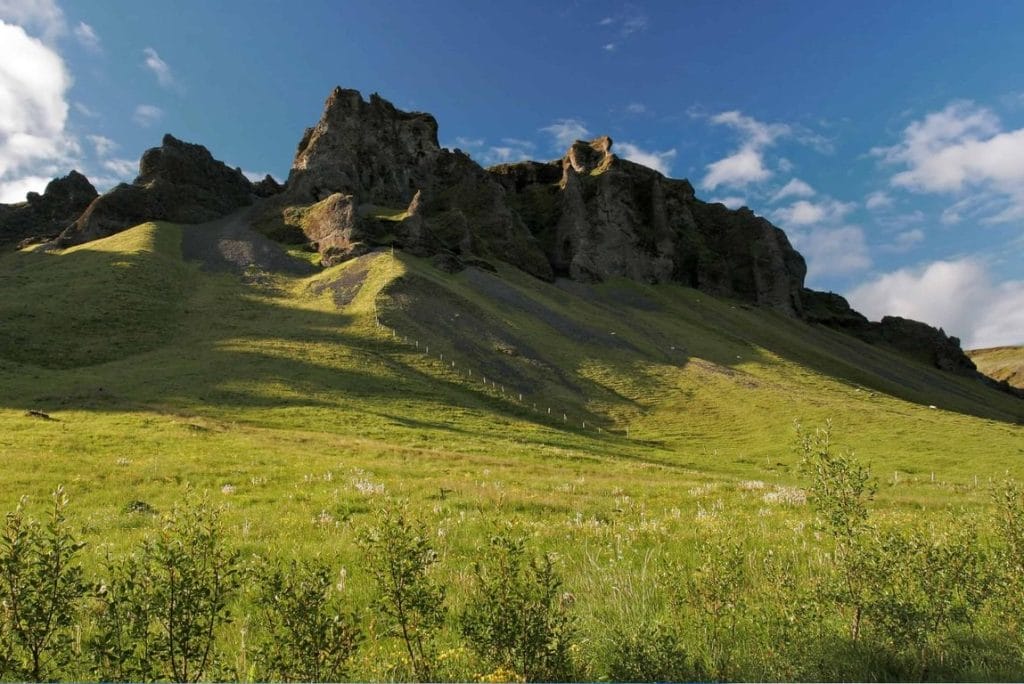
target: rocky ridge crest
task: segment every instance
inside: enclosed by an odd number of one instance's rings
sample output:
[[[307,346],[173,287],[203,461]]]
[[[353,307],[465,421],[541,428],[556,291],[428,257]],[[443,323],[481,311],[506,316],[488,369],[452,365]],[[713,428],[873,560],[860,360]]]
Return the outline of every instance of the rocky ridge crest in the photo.
[[[308,244],[320,252],[323,265],[328,266],[387,245],[432,259],[439,268],[454,272],[470,265],[492,268],[491,262],[499,259],[547,281],[561,276],[591,283],[619,277],[650,283],[678,283],[803,318],[891,348],[947,371],[973,376],[977,372],[956,339],[926,324],[891,316],[872,324],[841,297],[804,288],[806,263],[781,230],[746,208],[736,210],[696,199],[692,185],[616,156],[609,136],[573,143],[561,159],[548,162],[527,161],[484,169],[463,152],[440,147],[437,121],[430,114],[402,111],[375,93],[366,101],[358,91],[336,88],[327,99],[320,120],[302,135],[287,181],[282,187],[270,176],[255,184],[216,159],[205,148],[165,135],[161,146],[145,151],[136,180],[98,197],[83,176],[74,172],[23,205],[0,205],[0,243],[23,238],[25,216],[53,233],[65,228],[52,245],[62,247],[104,237],[150,219],[203,224],[259,200],[250,217],[255,227],[278,241]]]

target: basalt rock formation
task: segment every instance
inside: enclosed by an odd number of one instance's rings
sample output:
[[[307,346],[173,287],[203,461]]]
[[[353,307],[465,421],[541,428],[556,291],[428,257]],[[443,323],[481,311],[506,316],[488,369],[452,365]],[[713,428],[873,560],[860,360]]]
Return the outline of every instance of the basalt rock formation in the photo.
[[[493,261],[503,261],[545,280],[563,277],[595,283],[616,276],[652,283],[678,283],[775,310],[888,347],[945,370],[966,375],[978,374],[956,339],[925,324],[891,316],[875,324],[850,308],[844,298],[803,288],[807,265],[781,230],[748,209],[733,210],[696,199],[692,185],[616,156],[610,137],[574,142],[562,159],[549,162],[527,161],[484,169],[463,152],[440,147],[437,122],[430,114],[401,111],[375,93],[366,101],[358,91],[337,88],[329,95],[319,122],[303,134],[284,187],[269,176],[255,184],[211,156],[205,148],[165,136],[161,147],[148,150],[141,159],[139,177],[99,197],[84,178],[74,172],[22,205],[0,206],[0,243],[25,238],[27,222],[38,232],[58,231],[83,212],[52,244],[63,247],[102,237],[154,218],[190,224],[209,221],[260,199],[249,218],[257,229],[279,242],[305,243],[320,252],[322,265],[329,266],[381,247],[394,247],[431,259],[441,269],[453,272],[470,265],[493,269]]]
[[[798,315],[802,310],[800,295],[806,270],[803,258],[794,250],[783,232],[747,209],[732,211],[719,204],[708,204],[696,199],[690,182],[667,178],[660,173],[612,154],[612,140],[605,136],[589,142],[576,141],[561,161],[542,165],[534,162],[496,166],[490,170],[508,192],[510,204],[517,209],[541,245],[555,273],[578,280],[600,281],[610,277],[623,277],[646,282],[678,282],[715,294],[739,299]]]
[[[808,322],[821,324],[845,332],[870,343],[887,346],[905,355],[946,371],[968,376],[978,376],[976,365],[963,351],[958,338],[946,335],[944,331],[921,322],[894,316],[885,316],[878,322],[871,322],[864,316],[850,307],[846,299],[835,293],[825,293],[804,289],[802,293],[802,300],[805,306],[803,316]]]
[[[73,170],[67,176],[52,180],[42,194],[29,192],[25,202],[6,205],[0,203],[0,249],[17,245],[26,241],[43,241],[53,238],[73,222],[97,196],[97,191],[84,175]]]
[[[204,146],[182,142],[167,133],[160,147],[147,150],[141,158],[138,177],[130,184],[121,184],[94,200],[74,223],[61,233],[54,246],[64,247],[85,242],[113,234],[148,220],[165,220],[183,223],[200,223],[216,219],[252,202],[253,186],[239,169],[232,169],[214,158]]]

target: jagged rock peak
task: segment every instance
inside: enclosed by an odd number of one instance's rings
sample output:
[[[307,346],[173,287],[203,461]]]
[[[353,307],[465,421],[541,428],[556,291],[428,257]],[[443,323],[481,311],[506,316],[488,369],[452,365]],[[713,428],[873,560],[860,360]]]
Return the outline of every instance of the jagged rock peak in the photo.
[[[337,87],[327,98],[321,118],[315,126],[306,130],[299,144],[287,184],[288,192],[297,197],[318,200],[337,192],[356,195],[363,201],[385,206],[405,206],[417,190],[427,184],[434,159],[440,152],[437,121],[430,114],[402,111],[377,94],[372,94],[367,102],[358,91]]]
[[[108,236],[149,220],[165,220],[183,223],[200,223],[218,218],[252,202],[253,186],[239,169],[232,169],[217,159],[202,145],[187,143],[166,133],[160,147],[147,149],[141,157],[138,176],[132,184],[121,184],[94,200],[75,222],[65,230],[56,241],[56,246],[64,247]]]
[[[582,174],[604,169],[612,162],[614,156],[611,152],[613,141],[609,136],[602,136],[588,142],[580,140],[574,142],[565,155],[563,163],[572,167],[575,172]]]
[[[42,194],[35,192],[28,192],[25,202],[8,205],[0,205],[0,246],[11,246],[26,242],[40,242],[52,238],[74,221],[97,196],[97,191],[84,175],[73,169],[67,176],[50,181]]]

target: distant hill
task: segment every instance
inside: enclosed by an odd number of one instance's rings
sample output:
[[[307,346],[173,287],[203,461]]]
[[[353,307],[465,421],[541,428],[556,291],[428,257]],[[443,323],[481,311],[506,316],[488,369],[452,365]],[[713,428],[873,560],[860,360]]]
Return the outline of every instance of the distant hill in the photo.
[[[1005,346],[967,351],[967,355],[971,358],[981,372],[996,380],[1005,381],[1012,386],[1024,390],[1024,346]]]

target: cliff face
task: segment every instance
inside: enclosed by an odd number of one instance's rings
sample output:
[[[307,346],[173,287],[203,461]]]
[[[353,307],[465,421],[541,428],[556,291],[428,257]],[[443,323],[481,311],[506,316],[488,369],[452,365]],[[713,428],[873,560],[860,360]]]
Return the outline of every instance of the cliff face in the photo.
[[[427,114],[402,112],[375,94],[365,102],[359,92],[337,88],[327,99],[320,121],[302,136],[284,192],[262,211],[257,221],[273,232],[300,231],[317,245],[327,263],[335,263],[360,254],[374,245],[393,245],[418,255],[444,257],[445,263],[459,263],[461,257],[502,259],[540,278],[552,278],[551,268],[528,229],[506,203],[503,187],[465,154],[440,148],[435,118]]]
[[[615,156],[610,137],[575,142],[560,160],[501,165],[485,170],[464,153],[439,147],[437,122],[430,114],[401,111],[375,93],[365,101],[358,91],[336,88],[327,99],[320,120],[301,137],[287,183],[282,187],[269,176],[255,185],[215,158],[203,147],[165,136],[160,147],[148,150],[141,159],[139,177],[99,197],[85,178],[76,172],[54,181],[43,195],[30,195],[26,203],[0,207],[0,247],[33,235],[52,235],[64,229],[53,245],[61,247],[103,237],[151,219],[200,224],[261,199],[251,218],[255,226],[276,240],[313,244],[327,267],[380,246],[392,246],[432,259],[441,268],[455,272],[470,263],[488,268],[488,260],[502,260],[544,280],[565,277],[592,283],[617,276],[651,283],[678,283],[797,316],[891,348],[948,371],[969,375],[977,373],[956,339],[926,324],[889,316],[874,324],[852,309],[842,297],[803,288],[806,264],[781,230],[748,209],[733,210],[696,199],[692,185]]]
[[[579,280],[596,281],[618,276],[649,282],[679,282],[714,294],[736,298],[795,314],[802,312],[800,296],[806,269],[803,258],[794,250],[781,230],[746,209],[732,211],[721,205],[700,202],[688,181],[667,178],[658,172],[614,156],[610,137],[601,137],[590,142],[576,141],[560,162],[545,165],[533,162],[496,166],[489,171],[501,181],[509,195],[509,203],[516,208],[542,246],[555,273]]]
[[[231,169],[213,157],[205,147],[181,141],[168,134],[164,136],[161,147],[148,149],[141,157],[139,175],[132,184],[121,184],[94,200],[75,222],[65,230],[55,242],[56,246],[64,247],[111,235],[148,220],[166,220],[184,223],[200,223],[218,218],[252,202],[253,186],[239,169]]]
[[[0,248],[16,245],[26,240],[43,240],[53,238],[73,222],[97,196],[97,191],[84,175],[74,170],[64,177],[52,180],[42,194],[29,192],[25,202],[7,205],[0,204]]]

